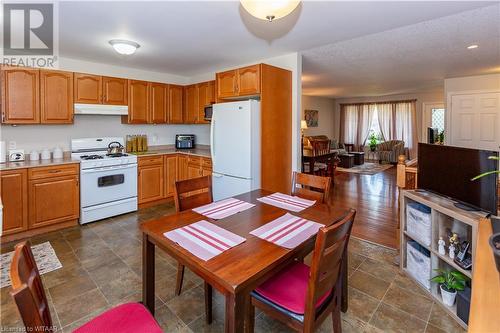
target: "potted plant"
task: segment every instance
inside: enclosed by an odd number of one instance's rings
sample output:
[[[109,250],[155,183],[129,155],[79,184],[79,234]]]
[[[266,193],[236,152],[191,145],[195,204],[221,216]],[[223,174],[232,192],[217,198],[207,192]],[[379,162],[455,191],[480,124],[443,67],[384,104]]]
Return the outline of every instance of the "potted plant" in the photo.
[[[467,277],[461,273],[456,270],[452,271],[441,269],[434,269],[440,274],[432,278],[431,281],[434,282],[439,283],[442,297],[443,303],[448,306],[453,306],[458,291],[464,290]]]
[[[445,134],[444,130],[443,130],[439,133],[438,138],[438,144],[442,145],[444,144]]]
[[[378,140],[376,135],[374,134],[376,133],[372,133],[369,137],[369,146],[371,151],[374,152],[376,149],[377,143],[378,145]]]

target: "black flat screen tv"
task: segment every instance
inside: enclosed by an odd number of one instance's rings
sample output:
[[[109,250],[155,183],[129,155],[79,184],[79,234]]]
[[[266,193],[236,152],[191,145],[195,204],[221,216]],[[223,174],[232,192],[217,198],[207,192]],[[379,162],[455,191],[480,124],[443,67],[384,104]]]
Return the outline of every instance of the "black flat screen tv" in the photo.
[[[418,150],[418,188],[431,191],[455,200],[462,204],[461,208],[469,208],[481,210],[496,215],[498,202],[497,192],[498,174],[489,175],[474,181],[470,179],[479,174],[489,171],[498,170],[498,161],[494,160],[488,159],[489,156],[498,156],[499,152],[448,146],[419,143]]]

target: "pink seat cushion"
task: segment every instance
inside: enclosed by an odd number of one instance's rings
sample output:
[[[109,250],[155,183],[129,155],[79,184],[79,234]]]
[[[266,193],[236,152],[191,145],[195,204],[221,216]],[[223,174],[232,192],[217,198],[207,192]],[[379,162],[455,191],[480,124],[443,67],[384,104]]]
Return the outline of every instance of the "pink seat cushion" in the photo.
[[[310,267],[300,262],[297,262],[287,267],[271,278],[266,281],[258,287],[255,291],[262,296],[287,310],[297,314],[304,314],[305,310],[305,305],[307,293]],[[316,310],[320,307],[330,294],[331,290],[319,298],[316,304]]]
[[[75,330],[74,333],[98,333],[109,332],[132,333],[142,332],[145,333],[159,333],[163,332],[149,311],[140,303],[127,303],[118,306],[103,313],[89,322]]]

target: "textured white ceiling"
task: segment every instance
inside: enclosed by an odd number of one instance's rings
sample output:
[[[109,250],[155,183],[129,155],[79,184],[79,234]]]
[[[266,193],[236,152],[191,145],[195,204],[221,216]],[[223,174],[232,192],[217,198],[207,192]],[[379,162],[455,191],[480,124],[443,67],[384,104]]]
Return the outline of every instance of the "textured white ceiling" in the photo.
[[[472,10],[449,16],[365,36],[308,50],[303,53],[303,93],[309,95],[340,97],[384,95],[428,90],[434,87],[442,87],[444,78],[500,72],[500,4]],[[465,48],[472,44],[478,44],[479,48],[472,50]]]
[[[471,1],[467,2],[324,2],[305,1],[291,16],[271,23],[255,19],[242,10],[238,1],[200,2],[130,1],[126,2],[112,1],[106,2],[67,1],[59,3],[60,56],[186,76],[192,76],[231,66],[356,38],[485,6],[492,3]],[[375,65],[380,73],[386,73],[388,66],[399,60],[399,56],[407,56],[413,52],[391,51],[391,57],[384,56],[384,50],[377,45],[367,47],[351,41],[353,50],[331,45],[327,49],[307,52],[305,66],[306,74],[316,75],[315,80],[305,84],[307,91],[325,91],[324,95],[336,95],[324,90],[354,84],[347,74],[357,68],[357,73],[370,70],[370,79],[376,74],[370,67]],[[130,39],[140,43],[141,47],[135,55],[128,57],[118,56],[107,43],[112,38]],[[419,36],[419,31],[410,30],[407,35],[399,34],[397,38],[382,37],[381,42],[395,49],[398,44],[408,47],[401,38],[416,36],[418,43],[426,42],[425,38]],[[426,52],[439,52],[439,57],[447,58],[450,47],[443,47],[447,42],[429,36],[435,49]],[[465,38],[467,34],[457,24],[444,26],[457,31],[439,31],[441,36],[449,36],[457,32]],[[422,62],[413,56],[404,63],[408,66],[419,66]],[[377,53],[376,61],[366,62],[366,56]],[[445,72],[452,64],[442,61],[446,65],[441,70]],[[319,77],[321,73],[332,78]],[[370,80],[370,85],[375,85],[375,81]],[[413,78],[405,77],[409,83]],[[476,22],[481,28],[483,22]],[[418,51],[419,58],[424,52]],[[483,31],[478,27],[474,31]]]

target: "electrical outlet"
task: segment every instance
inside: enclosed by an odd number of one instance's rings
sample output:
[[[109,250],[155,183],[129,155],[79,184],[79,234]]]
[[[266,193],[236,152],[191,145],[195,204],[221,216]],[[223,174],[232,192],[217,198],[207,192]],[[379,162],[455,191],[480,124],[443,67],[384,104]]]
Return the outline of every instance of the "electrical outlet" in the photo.
[[[17,149],[17,145],[16,141],[9,141],[8,146],[9,144],[9,148],[7,149]]]

